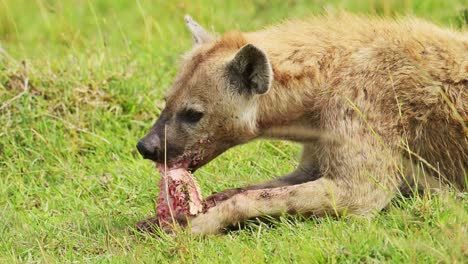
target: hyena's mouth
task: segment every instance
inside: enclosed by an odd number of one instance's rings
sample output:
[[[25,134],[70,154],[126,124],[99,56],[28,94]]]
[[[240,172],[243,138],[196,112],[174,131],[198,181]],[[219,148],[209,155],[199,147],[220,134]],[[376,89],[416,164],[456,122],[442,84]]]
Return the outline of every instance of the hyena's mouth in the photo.
[[[187,170],[191,172],[193,172],[197,169],[205,164],[206,164],[204,157],[205,157],[205,153],[201,147],[199,150],[195,151],[188,151],[181,156],[174,159],[165,163],[161,163],[155,162],[157,167],[159,168],[176,169],[182,169]]]
[[[180,169],[189,170],[189,168],[191,161],[189,160],[183,160],[181,161],[169,163],[161,163],[155,162],[156,167],[161,170],[162,169],[172,170],[175,169]]]
[[[228,148],[222,149],[224,148],[218,149],[214,148],[210,139],[201,139],[196,146],[186,151],[181,155],[172,159],[167,161],[166,163],[156,162],[156,165],[159,167],[164,168],[164,166],[169,169],[183,169],[187,170],[192,173],[209,162],[214,158],[223,152]]]

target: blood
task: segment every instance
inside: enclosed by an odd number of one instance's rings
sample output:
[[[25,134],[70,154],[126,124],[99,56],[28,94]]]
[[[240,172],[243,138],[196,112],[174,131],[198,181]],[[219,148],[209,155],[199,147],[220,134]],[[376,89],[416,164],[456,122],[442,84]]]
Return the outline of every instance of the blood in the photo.
[[[194,216],[203,211],[203,208],[200,189],[190,172],[183,168],[168,168],[166,169],[162,166],[158,164],[158,168],[161,174],[161,179],[159,182],[160,193],[159,191],[157,210],[157,217],[161,226],[170,226],[178,219],[184,218],[190,216]]]

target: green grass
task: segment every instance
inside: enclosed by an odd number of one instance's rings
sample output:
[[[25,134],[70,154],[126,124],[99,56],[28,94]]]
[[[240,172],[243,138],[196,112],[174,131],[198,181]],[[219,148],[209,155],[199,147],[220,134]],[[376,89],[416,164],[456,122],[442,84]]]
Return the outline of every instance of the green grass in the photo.
[[[324,8],[389,16],[413,14],[452,28],[466,28],[467,5],[463,0],[351,1],[344,0],[324,1],[169,1],[0,0],[0,44],[9,54],[0,63],[0,263],[21,262],[190,262],[202,263],[221,262],[361,262],[466,263],[468,256],[467,199],[445,194],[408,199],[395,204],[372,220],[353,218],[300,219],[283,217],[269,226],[253,222],[244,229],[219,236],[196,238],[184,233],[176,237],[167,236],[156,238],[134,232],[133,226],[135,222],[154,214],[158,176],[152,164],[140,158],[135,148],[136,141],[146,133],[158,116],[162,96],[174,77],[179,56],[191,46],[191,38],[183,22],[183,15],[189,13],[202,24],[219,32],[235,29],[252,30],[292,17],[303,17],[322,12]],[[299,147],[293,143],[273,141],[257,141],[245,146],[234,148],[197,172],[196,176],[205,194],[262,180],[291,171],[297,163]],[[27,90],[23,91],[27,79]]]

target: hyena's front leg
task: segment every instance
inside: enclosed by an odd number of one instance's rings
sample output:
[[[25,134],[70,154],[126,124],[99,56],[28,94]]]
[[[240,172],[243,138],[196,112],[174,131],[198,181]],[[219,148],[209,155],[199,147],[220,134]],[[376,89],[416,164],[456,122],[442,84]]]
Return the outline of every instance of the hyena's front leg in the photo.
[[[204,210],[207,210],[218,205],[222,202],[229,199],[235,195],[250,190],[265,189],[300,184],[318,179],[320,176],[317,167],[300,165],[294,172],[257,184],[249,186],[237,188],[229,189],[213,194],[204,199]],[[157,217],[152,217],[139,222],[135,225],[138,230],[150,233],[154,232],[159,225]],[[179,224],[183,226],[187,223],[185,218],[179,218],[181,219],[176,219]]]
[[[286,213],[292,213],[322,215],[326,214],[337,215],[347,212],[351,214],[366,215],[383,208],[389,201],[394,194],[380,188],[369,187],[369,182],[352,182],[338,181],[323,177],[314,181],[301,184],[268,189],[248,190],[236,195],[190,220],[189,225],[193,234],[214,234],[219,232],[226,227],[251,218],[263,216],[276,216]]]
[[[248,186],[224,190],[213,194],[205,199],[205,202],[208,208],[212,207],[221,202],[228,199],[237,194],[249,190],[266,189],[300,184],[316,180],[323,176],[320,173],[317,151],[319,144],[320,143],[316,142],[314,143],[304,144],[301,161],[297,169],[291,173],[256,184]]]
[[[204,201],[207,208],[210,208],[217,205],[217,204],[230,198],[235,195],[249,190],[253,190],[274,188],[299,184],[315,180],[321,177],[320,176],[318,168],[313,167],[309,167],[299,166],[300,167],[293,172],[267,181],[252,185],[243,187],[228,189],[213,194],[207,197]]]

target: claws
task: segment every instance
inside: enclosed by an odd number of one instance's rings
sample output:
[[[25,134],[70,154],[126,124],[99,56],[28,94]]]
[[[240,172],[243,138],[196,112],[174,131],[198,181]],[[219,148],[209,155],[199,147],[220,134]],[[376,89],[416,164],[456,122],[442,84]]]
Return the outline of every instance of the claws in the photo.
[[[173,234],[176,229],[173,225],[161,225],[157,217],[152,217],[147,219],[143,220],[140,221],[135,224],[135,227],[138,232],[150,234],[157,234],[159,230],[169,234]],[[182,216],[178,215],[180,216],[174,217],[174,219],[175,223],[180,227],[186,227],[188,222],[188,218],[186,216]]]
[[[154,233],[159,229],[161,228],[158,219],[155,217],[151,218],[150,218],[143,220],[142,220],[136,223],[135,226],[137,230],[138,231],[142,233]]]

